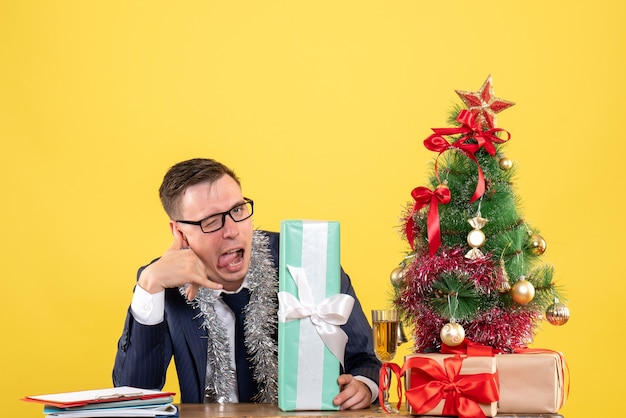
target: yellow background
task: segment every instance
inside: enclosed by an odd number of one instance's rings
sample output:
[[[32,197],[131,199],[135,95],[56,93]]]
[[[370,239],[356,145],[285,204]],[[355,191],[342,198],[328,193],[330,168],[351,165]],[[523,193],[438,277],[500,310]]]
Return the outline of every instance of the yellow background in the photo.
[[[624,128],[626,6],[620,1],[242,1],[4,1],[0,5],[0,175],[2,186],[0,260],[2,283],[0,365],[3,416],[40,417],[42,407],[18,401],[22,396],[110,386],[113,358],[138,266],[161,254],[170,244],[169,228],[156,193],[165,170],[177,161],[195,156],[212,157],[236,168],[244,183],[244,193],[256,201],[255,227],[278,230],[280,219],[328,219],[342,222],[342,264],[351,275],[366,311],[388,305],[389,274],[408,249],[398,234],[399,217],[413,187],[425,185],[433,155],[421,145],[432,127],[445,127],[449,110],[460,101],[453,90],[477,90],[491,73],[497,96],[518,103],[498,116],[498,125],[513,134],[505,152],[519,168],[516,185],[524,217],[538,228],[548,243],[545,261],[555,265],[557,282],[566,288],[572,318],[564,328],[543,324],[534,346],[564,351],[571,371],[571,393],[562,413],[569,418],[620,414],[624,396],[623,328],[624,188]],[[179,390],[172,379],[165,388]]]

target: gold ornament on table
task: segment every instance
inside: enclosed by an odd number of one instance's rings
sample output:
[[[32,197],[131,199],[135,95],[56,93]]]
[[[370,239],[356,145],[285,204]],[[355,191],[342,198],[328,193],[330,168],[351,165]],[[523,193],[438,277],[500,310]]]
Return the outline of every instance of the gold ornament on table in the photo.
[[[545,315],[548,322],[553,325],[557,326],[564,325],[569,320],[570,316],[569,310],[567,306],[559,302],[558,298],[554,298],[554,303],[549,306],[546,310]]]
[[[535,289],[532,283],[527,280],[525,276],[522,275],[515,283],[511,289],[511,294],[512,298],[516,303],[524,305],[528,304],[534,297],[535,293]]]
[[[473,230],[468,233],[467,240],[468,245],[472,248],[465,254],[465,258],[472,259],[476,259],[485,256],[479,248],[483,246],[486,240],[485,235],[481,230],[489,220],[480,216],[480,212],[478,212],[475,217],[468,220],[468,223],[472,226]]]
[[[542,236],[536,233],[531,233],[529,238],[528,245],[532,254],[538,255],[542,255],[546,250],[547,246],[546,242]]]
[[[512,160],[506,157],[502,157],[499,161],[499,166],[501,170],[506,171],[510,170],[513,166],[513,164]]]

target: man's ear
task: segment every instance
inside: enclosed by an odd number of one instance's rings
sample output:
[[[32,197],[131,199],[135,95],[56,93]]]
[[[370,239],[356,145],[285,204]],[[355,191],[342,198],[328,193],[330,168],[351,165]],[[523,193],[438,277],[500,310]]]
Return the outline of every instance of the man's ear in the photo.
[[[181,248],[188,248],[189,244],[185,234],[180,228],[178,222],[174,221],[175,220],[170,220],[170,224],[169,222],[171,232],[175,240],[180,239],[181,243],[180,241]]]

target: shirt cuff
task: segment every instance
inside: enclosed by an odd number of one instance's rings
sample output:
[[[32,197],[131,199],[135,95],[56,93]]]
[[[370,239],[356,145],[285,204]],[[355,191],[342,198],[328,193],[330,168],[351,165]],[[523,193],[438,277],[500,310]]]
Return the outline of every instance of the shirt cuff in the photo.
[[[356,375],[358,376],[354,376],[355,379],[360,381],[366,384],[369,388],[372,394],[370,403],[374,403],[378,397],[378,385],[372,380],[366,377]]]
[[[165,294],[164,290],[155,294],[151,294],[138,285],[136,285],[130,308],[134,318],[138,322],[143,325],[155,325],[163,322],[164,316],[164,302]]]

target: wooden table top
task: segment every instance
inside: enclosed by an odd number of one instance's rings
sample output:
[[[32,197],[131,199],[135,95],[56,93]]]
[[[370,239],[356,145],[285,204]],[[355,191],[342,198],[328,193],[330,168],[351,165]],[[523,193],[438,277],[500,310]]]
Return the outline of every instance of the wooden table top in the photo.
[[[341,417],[348,418],[352,417],[375,418],[386,417],[390,418],[398,415],[375,412],[376,406],[361,410],[329,411],[281,411],[276,404],[264,404],[243,403],[239,404],[182,404],[178,405],[179,408],[180,418],[195,418],[218,417],[226,418],[235,417],[274,417],[278,418],[293,417],[308,417],[312,418],[329,416],[332,417]],[[564,418],[560,415],[556,414],[518,414],[514,415],[497,415],[498,418]],[[407,416],[409,415],[407,411],[401,411],[399,415]]]

